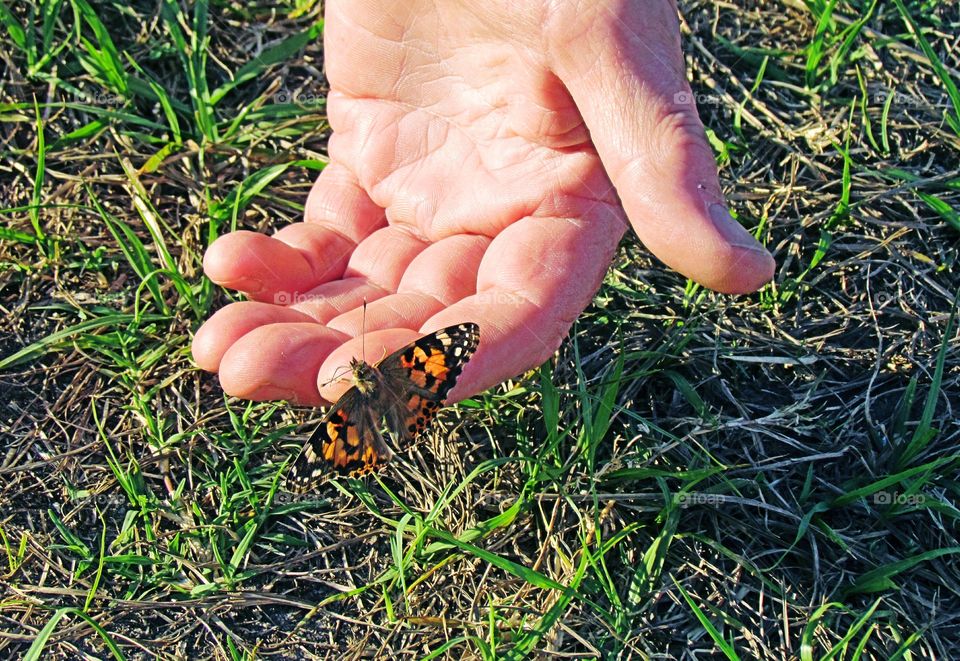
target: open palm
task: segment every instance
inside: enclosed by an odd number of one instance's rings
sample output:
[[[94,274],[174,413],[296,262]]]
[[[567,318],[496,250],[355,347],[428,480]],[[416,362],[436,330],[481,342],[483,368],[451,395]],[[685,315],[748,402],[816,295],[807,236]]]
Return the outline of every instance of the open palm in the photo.
[[[640,3],[598,2],[591,6],[535,0],[474,3],[428,0],[327,2],[325,54],[329,82],[330,164],[320,175],[308,199],[304,222],[285,227],[272,237],[239,231],[216,240],[205,257],[205,271],[214,282],[246,293],[250,301],[234,303],[217,312],[197,333],[192,351],[200,367],[218,372],[226,393],[253,399],[286,399],[308,405],[335,400],[350,384],[337,378],[354,355],[371,362],[428,331],[469,320],[481,325],[481,344],[450,397],[451,402],[476,393],[549,358],[595,293],[624,231],[631,226],[650,249],[668,265],[716,290],[734,293],[752,291],[772,277],[773,259],[725,212],[712,157],[683,73],[675,6],[667,0]]]

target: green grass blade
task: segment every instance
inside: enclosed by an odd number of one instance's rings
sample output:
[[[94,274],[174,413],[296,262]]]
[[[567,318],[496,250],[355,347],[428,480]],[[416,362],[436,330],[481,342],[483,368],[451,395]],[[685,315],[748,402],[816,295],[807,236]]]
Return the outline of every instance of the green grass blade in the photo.
[[[70,608],[65,608],[57,610],[46,624],[40,631],[23,658],[26,661],[38,661],[41,657],[43,651],[60,621],[64,617],[74,609]]]
[[[168,314],[169,310],[156,279],[149,276],[156,270],[152,263],[150,255],[136,233],[124,223],[105,210],[94,192],[88,188],[89,197],[108,230],[112,235],[132,268],[145,284],[152,296],[154,302],[163,314]]]
[[[713,423],[715,419],[706,404],[687,379],[674,370],[666,370],[662,373],[670,379],[683,397],[691,406],[702,420]]]
[[[305,30],[286,38],[276,45],[266,49],[238,69],[231,80],[223,84],[211,93],[209,99],[211,105],[215,105],[227,94],[240,85],[258,77],[267,69],[272,66],[286,61],[300,51],[308,44],[318,39],[322,33],[324,21],[320,20]]]
[[[888,564],[867,572],[858,578],[856,582],[843,592],[844,597],[854,594],[875,592],[890,589],[898,589],[893,581],[894,577],[924,562],[949,555],[960,554],[960,546],[955,546],[930,550],[893,563]]]
[[[46,150],[43,122],[38,105],[34,99],[34,107],[36,122],[37,152],[37,163],[34,180],[30,210],[30,217],[34,232],[38,240],[42,241],[46,238],[40,223],[39,213],[42,203],[42,196],[43,186],[46,170]]]
[[[31,245],[36,245],[40,239],[35,235],[12,228],[0,226],[0,240],[16,242]]]
[[[960,231],[960,213],[947,203],[941,199],[933,195],[918,190],[914,193],[919,197],[949,225],[955,230]]]
[[[819,65],[825,53],[825,43],[828,32],[831,27],[833,20],[832,16],[837,0],[831,0],[826,6],[818,7],[812,3],[808,3],[808,7],[818,19],[813,39],[807,49],[807,60],[805,66],[806,83],[808,87],[816,87]]]
[[[234,187],[222,201],[212,201],[209,214],[217,223],[217,227],[233,218],[240,211],[244,209],[274,181],[292,167],[303,167],[318,171],[322,170],[325,164],[309,159],[301,159],[275,164],[256,171],[251,174]],[[210,241],[217,236],[212,236]]]
[[[183,278],[176,261],[173,257],[167,245],[166,231],[175,242],[177,237],[171,228],[162,225],[161,217],[151,202],[149,194],[143,185],[136,170],[127,158],[121,156],[120,161],[129,183],[128,189],[135,208],[147,228],[164,271],[171,279],[182,300],[190,306],[197,318],[202,317],[202,311],[198,299],[187,282]]]
[[[186,106],[171,98],[164,87],[153,80],[133,58],[127,55],[127,59],[131,66],[143,76],[145,84],[149,87],[163,111],[164,115],[173,137],[173,145],[180,145],[182,142],[182,133],[181,128],[177,114],[177,110],[184,111]]]
[[[874,494],[891,486],[899,484],[912,477],[927,472],[931,472],[949,463],[958,461],[956,456],[945,456],[933,461],[898,472],[875,481],[863,487],[850,490],[839,496],[830,503],[831,508],[843,506],[861,498]]]
[[[469,543],[462,541],[458,538],[446,532],[433,528],[427,528],[427,534],[464,551],[488,563],[505,571],[538,588],[564,591],[568,588],[539,572],[514,562],[497,554],[493,553]]]
[[[23,361],[34,358],[54,349],[58,344],[74,337],[102,327],[123,326],[136,321],[159,321],[169,319],[164,315],[143,315],[139,316],[128,313],[116,313],[88,319],[77,324],[53,333],[0,360],[0,369],[6,369]]]
[[[96,596],[97,590],[103,577],[103,572],[105,564],[106,548],[106,533],[107,527],[106,520],[100,512],[102,526],[101,528],[100,543],[98,551],[98,558],[97,569],[85,600],[83,608],[83,612],[89,611],[90,605]]]
[[[873,15],[879,0],[873,0],[871,4],[864,13],[847,28],[843,31],[841,44],[836,50],[830,61],[831,79],[832,85],[838,82],[840,68],[847,61],[847,57],[854,43],[865,25]]]
[[[635,606],[639,606],[648,600],[659,582],[666,559],[667,552],[674,539],[679,519],[677,512],[677,505],[670,503],[662,516],[663,521],[661,529],[648,548],[643,552],[642,561],[634,572],[628,591],[628,599]]]
[[[850,628],[840,641],[835,645],[831,649],[825,656],[821,657],[821,661],[829,661],[838,655],[845,652],[850,642],[859,631],[869,622],[877,608],[881,602],[883,598],[878,598],[865,613],[862,614]]]
[[[22,50],[26,50],[27,44],[27,36],[23,27],[9,9],[7,8],[5,3],[0,2],[0,23],[2,23],[14,44]]]
[[[125,97],[128,90],[128,77],[118,50],[110,35],[110,31],[101,21],[97,11],[85,0],[70,0],[73,6],[88,27],[92,30],[96,43],[81,36],[80,42],[83,47],[77,51],[78,59],[83,67],[99,82],[105,87]]]
[[[693,600],[687,592],[675,578],[671,575],[671,579],[684,599],[708,634],[717,646],[726,657],[732,661],[739,661],[739,657],[730,643],[726,641],[703,611]]]
[[[525,631],[514,643],[513,647],[504,654],[502,658],[510,660],[516,660],[528,658],[533,651],[534,647],[543,637],[547,635],[561,617],[566,613],[572,599],[583,580],[589,565],[586,552],[584,552],[576,572],[572,578],[570,585],[551,607],[530,630]]]
[[[48,516],[66,543],[66,548],[83,559],[87,560],[92,557],[92,553],[87,545],[68,528],[52,509],[47,509]]]
[[[67,615],[75,615],[85,620],[94,630],[98,634],[117,661],[125,661],[125,657],[110,635],[91,617],[74,607],[58,609],[38,634],[23,658],[26,661],[37,661],[43,658],[43,651],[61,620]]]
[[[885,99],[881,115],[881,142],[883,149],[883,154],[887,155],[891,153],[889,134],[889,114],[895,94],[891,90]]]
[[[894,0],[894,4],[909,27],[919,45],[928,59],[936,74],[946,91],[953,107],[953,115],[947,114],[948,119],[955,132],[960,136],[960,91],[947,70],[924,35],[921,29],[905,6],[902,0]]]
[[[960,290],[955,296],[942,343],[937,356],[934,373],[918,426],[915,430],[910,442],[898,458],[897,468],[902,468],[915,458],[926,446],[933,437],[932,421],[940,396],[946,360],[956,318],[958,302],[960,298]]]
[[[45,70],[50,62],[57,61],[63,51],[73,43],[70,37],[62,39],[55,46],[53,40],[54,32],[64,0],[43,0],[39,7],[42,14],[41,27],[41,42],[38,51],[34,52],[27,70],[27,75],[44,79],[55,87],[61,79],[55,76],[42,76],[41,72]],[[79,25],[70,30],[79,34]],[[35,57],[39,53],[39,58]]]
[[[910,651],[916,643],[920,641],[923,636],[923,632],[917,631],[906,638],[898,648],[890,657],[890,661],[899,661],[902,659],[908,659],[908,661],[913,661],[914,658]]]

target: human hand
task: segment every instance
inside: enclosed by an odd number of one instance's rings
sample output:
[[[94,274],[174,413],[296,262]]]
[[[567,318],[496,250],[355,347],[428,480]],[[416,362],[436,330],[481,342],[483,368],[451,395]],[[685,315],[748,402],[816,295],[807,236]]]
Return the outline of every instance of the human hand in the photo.
[[[362,354],[371,363],[426,332],[469,320],[481,325],[481,344],[448,399],[456,402],[549,359],[597,290],[624,231],[631,226],[646,246],[670,267],[712,289],[727,293],[752,292],[773,277],[773,258],[726,212],[713,158],[684,73],[676,9],[672,1],[557,3],[541,0],[494,0],[478,4],[447,0],[329,0],[326,11],[325,54],[329,83],[330,161],[310,192],[303,222],[283,228],[272,237],[240,230],[212,243],[204,259],[205,272],[217,284],[243,292],[252,300],[230,304],[216,313],[197,331],[192,350],[199,367],[218,372],[226,393],[254,400],[285,399],[310,406],[336,400],[351,384],[338,379],[351,357]]]

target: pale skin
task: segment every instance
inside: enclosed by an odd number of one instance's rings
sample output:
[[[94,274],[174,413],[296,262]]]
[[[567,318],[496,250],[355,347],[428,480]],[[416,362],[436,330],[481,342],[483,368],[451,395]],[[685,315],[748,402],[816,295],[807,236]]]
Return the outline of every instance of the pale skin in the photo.
[[[351,385],[345,368],[354,355],[372,363],[428,331],[471,320],[481,326],[481,344],[447,401],[465,399],[550,358],[597,290],[624,232],[630,229],[667,266],[715,291],[737,294],[754,291],[773,278],[773,257],[726,212],[715,163],[685,77],[676,8],[669,0],[575,2],[571,0],[330,0],[326,5],[325,64],[329,81],[330,161],[308,196],[304,220],[269,236],[239,230],[212,243],[204,259],[205,272],[215,283],[245,293],[250,300],[221,308],[197,331],[192,350],[198,366],[217,373],[227,394],[254,400],[283,399],[310,406],[333,402]]]

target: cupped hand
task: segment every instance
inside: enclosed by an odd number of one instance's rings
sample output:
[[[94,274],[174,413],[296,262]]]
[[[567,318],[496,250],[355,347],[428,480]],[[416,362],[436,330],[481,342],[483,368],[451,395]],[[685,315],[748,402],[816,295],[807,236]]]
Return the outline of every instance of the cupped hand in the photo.
[[[212,243],[204,259],[205,273],[216,283],[245,293],[250,300],[230,304],[211,317],[196,334],[192,350],[199,367],[218,372],[226,393],[254,400],[283,399],[312,406],[335,400],[351,384],[341,377],[352,355],[371,363],[426,332],[469,320],[481,325],[481,344],[448,400],[462,400],[549,358],[598,288],[623,233],[629,226],[666,265],[718,292],[743,293],[757,289],[773,276],[774,260],[726,211],[713,159],[684,72],[676,9],[671,1],[560,3],[543,0],[492,0],[478,4],[456,0],[332,0],[327,3],[324,47],[329,84],[330,160],[308,196],[304,220],[268,236],[241,230]]]

